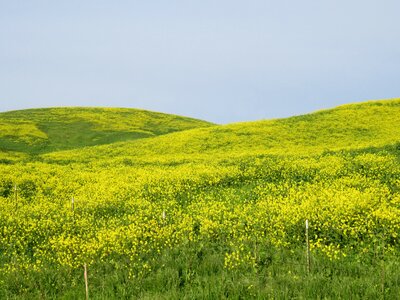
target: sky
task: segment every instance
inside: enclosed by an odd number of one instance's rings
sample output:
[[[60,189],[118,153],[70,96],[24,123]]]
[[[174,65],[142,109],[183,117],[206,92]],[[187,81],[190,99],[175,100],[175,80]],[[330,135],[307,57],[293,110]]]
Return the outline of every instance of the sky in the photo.
[[[75,106],[131,107],[194,117],[222,124],[234,122],[287,117],[352,102],[400,97],[400,0],[325,0],[281,1],[257,0],[167,0],[108,0],[48,0],[0,0],[0,111],[40,107]]]

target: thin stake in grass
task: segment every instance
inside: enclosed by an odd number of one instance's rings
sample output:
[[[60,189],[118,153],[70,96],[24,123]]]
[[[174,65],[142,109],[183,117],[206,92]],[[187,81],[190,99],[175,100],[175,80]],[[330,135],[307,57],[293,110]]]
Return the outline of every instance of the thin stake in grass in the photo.
[[[84,267],[84,278],[85,284],[86,300],[90,299],[89,298],[89,294],[88,283],[87,266],[87,265],[85,262]]]
[[[14,187],[14,193],[15,205],[16,210],[18,206],[18,195],[17,184],[15,184]]]
[[[309,225],[308,218],[305,222],[306,232],[305,231],[306,237],[306,251],[307,269],[307,273],[309,276],[310,272],[310,250],[309,239],[309,235],[308,231],[309,229]]]

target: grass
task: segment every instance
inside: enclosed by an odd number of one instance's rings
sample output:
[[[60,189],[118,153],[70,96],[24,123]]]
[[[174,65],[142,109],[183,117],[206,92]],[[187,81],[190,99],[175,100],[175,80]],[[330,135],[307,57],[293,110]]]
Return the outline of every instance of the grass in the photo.
[[[89,265],[90,299],[399,299],[400,291],[400,176],[400,99],[348,105],[292,118],[222,125],[145,111],[119,109],[69,108],[20,111],[0,114],[0,147],[0,236],[0,299],[80,299],[84,298],[83,262]],[[311,273],[306,272],[305,261],[304,221],[310,219]],[[18,198],[15,202],[14,183],[18,185]],[[71,212],[71,197],[75,198],[75,209]]]
[[[68,149],[74,149],[103,144],[110,144],[116,142],[146,138],[192,128],[212,126],[211,123],[195,119],[159,113],[135,109],[101,108],[77,108],[56,108],[23,110],[0,113],[0,149],[4,151],[16,151],[31,154],[36,154]]]
[[[198,159],[202,156],[207,160],[229,156],[273,155],[294,156],[315,155],[344,150],[364,149],[370,147],[380,147],[400,141],[400,98],[388,101],[376,101],[358,104],[347,105],[306,115],[283,119],[248,122],[200,128],[152,137],[145,140],[136,140],[64,152],[51,153],[43,157],[51,161],[86,162],[91,161],[108,160],[118,157],[132,158],[136,161],[183,161],[187,158]]]
[[[398,299],[400,290],[399,262],[384,265],[385,278],[382,277],[382,263],[378,262],[372,264],[358,261],[355,257],[349,257],[339,262],[330,260],[323,256],[314,253],[311,273],[307,274],[305,270],[303,249],[289,250],[275,250],[268,247],[268,253],[262,253],[266,262],[256,270],[244,267],[233,272],[224,269],[218,249],[219,246],[211,243],[202,248],[178,249],[167,251],[160,256],[157,267],[140,277],[132,278],[126,271],[105,263],[96,263],[89,268],[89,290],[91,299],[260,299]],[[35,272],[17,273],[7,278],[8,282],[3,283],[8,289],[0,289],[0,298],[8,299],[81,299],[84,294],[83,269],[53,268],[47,269],[39,275]]]

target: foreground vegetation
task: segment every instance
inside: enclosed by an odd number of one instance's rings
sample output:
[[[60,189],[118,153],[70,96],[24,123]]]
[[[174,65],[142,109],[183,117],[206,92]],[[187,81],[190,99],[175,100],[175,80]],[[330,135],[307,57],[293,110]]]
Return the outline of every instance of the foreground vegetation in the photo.
[[[96,299],[147,298],[151,299],[190,298],[305,298],[396,299],[400,293],[399,255],[400,213],[400,146],[398,138],[400,100],[355,105],[295,118],[188,130],[163,136],[76,150],[37,155],[3,153],[0,172],[0,298],[58,298],[71,299],[84,298],[83,264],[88,266],[90,297]],[[305,229],[305,220],[309,220],[310,270],[307,270]],[[356,120],[341,125],[339,121],[353,115],[359,116]],[[356,134],[358,128],[365,128],[364,134]],[[273,136],[261,134],[275,129]],[[297,127],[297,136],[291,132]]]

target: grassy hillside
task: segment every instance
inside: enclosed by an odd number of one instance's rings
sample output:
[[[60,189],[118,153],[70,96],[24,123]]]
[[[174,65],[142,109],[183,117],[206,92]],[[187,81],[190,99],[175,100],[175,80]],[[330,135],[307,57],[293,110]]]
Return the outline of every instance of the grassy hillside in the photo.
[[[140,125],[152,134],[146,138],[93,146],[87,140],[77,141],[73,145],[86,147],[31,156],[23,152],[0,151],[0,299],[84,299],[83,265],[88,267],[90,299],[398,299],[400,292],[400,212],[400,99],[348,105],[285,119],[210,126],[201,122],[205,127],[170,133],[163,131],[163,124]],[[24,138],[45,139],[42,132],[54,143],[44,150],[56,150],[54,139],[48,133],[55,128],[34,130],[31,123],[20,123],[17,142]],[[88,113],[96,132],[104,130],[118,134],[117,128],[110,130],[110,123]],[[309,223],[309,262],[306,257],[305,220]],[[59,137],[58,147],[65,149],[70,145]],[[129,132],[130,122],[117,127]],[[65,115],[54,119],[68,123]]]
[[[141,160],[167,160],[180,158],[185,160],[197,157],[211,155],[211,159],[235,155],[244,156],[252,154],[295,155],[311,155],[333,151],[358,149],[370,147],[380,147],[400,141],[400,99],[382,101],[375,101],[363,103],[346,105],[305,115],[282,119],[240,123],[196,129],[155,137],[146,140],[134,141],[85,149],[79,152],[75,151],[55,153],[45,156],[49,159],[73,161],[107,159],[123,156]]]
[[[179,116],[134,109],[102,108],[56,108],[23,110],[0,113],[0,150],[7,151],[16,151],[28,153],[41,153],[67,149],[73,149],[102,144],[109,144],[114,142],[146,138],[173,132],[212,125],[208,122]]]

